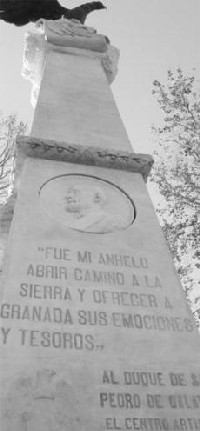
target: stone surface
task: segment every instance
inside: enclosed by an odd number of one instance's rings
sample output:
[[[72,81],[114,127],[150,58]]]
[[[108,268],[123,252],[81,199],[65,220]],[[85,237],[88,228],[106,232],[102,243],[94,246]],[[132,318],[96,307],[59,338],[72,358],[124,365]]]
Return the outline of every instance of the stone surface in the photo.
[[[1,288],[0,365],[0,431],[121,431],[137,430],[148,431],[188,431],[200,430],[200,350],[199,335],[183,294],[144,183],[152,165],[152,157],[133,153],[108,84],[116,70],[115,51],[95,52],[94,47],[101,51],[109,43],[106,38],[83,26],[60,22],[55,24],[45,23],[41,35],[30,36],[26,53],[26,74],[34,83],[34,99],[36,102],[42,77],[31,138],[20,139],[14,191],[18,193],[6,255]],[[4,212],[5,230],[8,216],[12,214],[12,197]]]
[[[48,57],[50,51],[58,52],[63,55],[78,55],[93,58],[99,61],[100,65],[105,72],[108,82],[112,83],[117,73],[117,69],[119,58],[119,50],[111,45],[106,37],[97,33],[94,29],[80,24],[78,21],[71,21],[64,19],[55,21],[47,20],[40,20],[36,26],[35,30],[27,32],[24,39],[24,48],[22,74],[23,77],[32,83],[31,104],[35,107],[39,96],[40,86],[45,67]]]
[[[95,30],[81,25],[76,22],[64,20],[59,20],[53,23],[44,21],[43,27],[35,33],[28,33],[25,42],[23,75],[33,83],[32,102],[36,106],[33,124],[31,133],[33,137],[45,139],[52,139],[76,145],[83,145],[97,147],[123,149],[131,152],[131,145],[117,108],[109,85],[113,80],[117,72],[117,67],[119,56],[119,50],[110,45],[106,37],[96,34]],[[104,45],[104,49],[99,49],[99,43]]]
[[[24,162],[27,156],[37,158],[48,160],[53,160],[71,162],[77,164],[96,166],[100,166],[108,168],[124,170],[128,172],[141,173],[146,182],[154,161],[151,155],[145,154],[130,153],[126,152],[111,150],[104,150],[100,148],[87,147],[67,144],[66,142],[60,143],[50,140],[39,139],[28,136],[21,136],[17,139],[16,146],[17,144],[14,183],[14,189],[12,194],[4,206],[2,206],[0,213],[0,227],[1,237],[5,235],[7,239],[13,217],[15,204],[17,196],[17,192],[20,182],[20,177]]]
[[[118,111],[105,74],[101,66],[99,59],[77,55],[73,53],[66,55],[60,55],[60,53],[51,51],[47,56],[46,65],[43,77],[41,90],[35,112],[31,136],[38,138],[53,139],[60,141],[66,141],[71,144],[92,146],[97,147],[122,149],[126,151],[131,150],[131,146],[129,141]]]
[[[99,430],[200,430],[200,374],[199,370],[200,350],[199,336],[176,275],[141,175],[112,169],[28,158],[25,163],[8,246],[5,275],[6,283],[2,293],[0,342],[1,346],[1,431],[34,431]],[[115,218],[125,213],[124,224],[117,223]],[[97,205],[100,213],[100,221],[97,228]],[[93,220],[88,222],[88,204]],[[88,190],[93,192],[92,200]]]

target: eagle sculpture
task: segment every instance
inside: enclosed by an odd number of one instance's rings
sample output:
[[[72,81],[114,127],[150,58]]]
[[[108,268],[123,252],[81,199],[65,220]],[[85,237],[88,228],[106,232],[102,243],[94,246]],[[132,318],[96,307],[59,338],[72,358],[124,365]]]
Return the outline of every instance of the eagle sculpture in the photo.
[[[0,0],[0,19],[17,26],[21,26],[25,25],[30,22],[35,22],[40,19],[57,20],[63,17],[70,20],[73,19],[79,20],[83,25],[89,13],[95,10],[102,9],[106,9],[106,7],[99,1],[90,2],[71,9],[66,8],[61,6],[57,0]]]

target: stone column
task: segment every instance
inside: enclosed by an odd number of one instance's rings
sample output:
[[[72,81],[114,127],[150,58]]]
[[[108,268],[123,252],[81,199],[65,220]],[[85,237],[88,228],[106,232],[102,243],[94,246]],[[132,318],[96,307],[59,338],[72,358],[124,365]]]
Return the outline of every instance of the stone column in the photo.
[[[35,114],[31,136],[22,138],[18,141],[17,180],[18,195],[8,245],[4,274],[5,282],[2,294],[0,338],[1,350],[1,412],[0,423],[2,431],[131,430],[200,430],[199,366],[200,354],[199,335],[185,299],[146,189],[145,181],[152,165],[152,157],[133,153],[111,93],[108,81],[116,69],[115,49],[110,46],[106,38],[81,25],[61,20],[54,23],[43,23],[43,33],[27,38],[26,72],[34,83]]]
[[[107,38],[102,35],[98,35],[94,29],[80,25],[75,21],[63,20],[56,22],[52,21],[42,22],[42,34],[31,33],[27,35],[27,45],[26,64],[28,68],[28,79],[34,65],[37,69],[37,77],[38,81],[42,80],[41,90],[36,105],[34,120],[31,135],[37,138],[53,139],[74,144],[105,148],[131,150],[131,145],[128,139],[126,131],[122,122],[109,85],[113,80],[117,71],[117,65],[119,57],[119,50],[110,45]],[[38,64],[38,48],[40,53],[40,61]],[[32,94],[35,99],[37,94]],[[30,63],[29,56],[32,60]]]

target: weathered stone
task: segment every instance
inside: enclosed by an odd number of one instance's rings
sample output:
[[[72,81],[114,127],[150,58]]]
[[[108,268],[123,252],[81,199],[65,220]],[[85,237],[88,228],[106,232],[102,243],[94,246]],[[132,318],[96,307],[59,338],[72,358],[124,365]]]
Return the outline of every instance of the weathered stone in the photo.
[[[24,49],[22,74],[24,78],[30,81],[33,85],[31,99],[31,103],[35,108],[40,90],[40,86],[47,58],[51,51],[75,56],[89,57],[99,60],[102,67],[106,74],[108,82],[112,83],[117,73],[117,68],[119,57],[119,50],[109,44],[108,39],[104,36],[99,34],[92,28],[81,25],[76,21],[71,21],[63,19],[57,21],[45,20],[40,20],[35,31],[27,31],[24,43],[25,47]]]
[[[1,210],[0,217],[0,229],[2,233],[9,233],[10,227],[14,212],[14,207],[17,195],[18,183],[24,162],[27,156],[37,158],[48,160],[56,160],[92,166],[100,166],[108,168],[123,170],[130,172],[143,174],[142,175],[146,182],[154,161],[151,155],[145,154],[130,153],[126,152],[111,150],[107,151],[101,148],[97,148],[73,145],[67,144],[65,141],[60,143],[50,140],[39,139],[28,136],[21,136],[17,139],[16,146],[17,144],[14,188],[15,190]]]
[[[32,80],[39,89],[41,70],[43,75],[31,137],[19,138],[14,191],[18,194],[8,243],[0,292],[2,299],[0,307],[1,325],[0,330],[1,366],[0,383],[1,391],[0,400],[1,410],[0,423],[2,431],[66,431],[93,430],[189,431],[200,430],[200,375],[199,368],[200,352],[199,335],[179,282],[144,183],[154,160],[148,155],[134,154],[114,102],[102,64],[101,53],[93,52],[92,48],[96,35],[86,28],[74,26],[76,44],[90,45],[90,49],[71,48],[73,34],[67,34],[62,22],[54,26],[53,36],[49,37],[54,45],[38,39],[36,52],[30,60],[33,64]],[[9,202],[4,209],[4,217],[13,212]],[[34,68],[34,58],[39,58],[38,68]],[[39,56],[45,45],[48,52]],[[105,44],[107,40],[101,36],[99,40]],[[88,31],[87,42],[83,36]]]
[[[92,166],[81,165],[51,160],[39,160],[27,157],[23,170],[8,248],[8,259],[6,265],[6,283],[1,306],[1,350],[2,425],[3,431],[24,429],[48,431],[85,428],[92,429],[141,429],[145,426],[147,430],[164,429],[170,430],[199,428],[200,386],[199,361],[200,357],[199,336],[192,316],[186,303],[150,201],[141,174]],[[78,189],[79,196],[71,192]]]
[[[81,164],[106,167],[107,168],[118,169],[141,174],[146,182],[153,163],[153,157],[147,154],[140,154],[121,151],[116,151],[114,148],[109,150],[98,148],[82,146],[83,145],[73,145],[66,142],[59,142],[31,137],[19,137],[17,143],[19,165],[22,165],[21,161],[27,156],[31,157],[42,158],[49,160],[57,160]]]

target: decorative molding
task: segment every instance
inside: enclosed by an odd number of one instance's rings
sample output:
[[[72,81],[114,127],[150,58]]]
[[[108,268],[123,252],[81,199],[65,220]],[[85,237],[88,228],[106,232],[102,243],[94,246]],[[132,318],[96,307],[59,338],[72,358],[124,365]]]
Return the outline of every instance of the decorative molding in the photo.
[[[87,49],[92,51],[96,51],[101,53],[107,51],[108,40],[105,35],[98,34],[94,28],[83,25],[77,20],[68,20],[64,18],[59,19],[61,20],[46,20],[42,19],[36,24],[39,30],[43,32],[48,43],[55,45],[67,47],[73,47],[83,49]]]
[[[28,136],[20,136],[17,140],[17,152],[15,172],[15,180],[14,191],[6,203],[2,208],[0,212],[0,230],[3,234],[9,232],[10,226],[13,216],[15,203],[20,175],[26,157],[30,157],[50,160],[54,160],[77,164],[115,169],[129,172],[141,174],[146,182],[154,162],[152,156],[147,154],[141,154],[110,150],[103,149],[99,147],[98,148],[75,145],[64,142],[58,142],[51,140],[47,140],[35,138]]]
[[[84,165],[95,166],[114,169],[141,174],[146,182],[154,162],[152,156],[147,154],[130,153],[126,152],[102,149],[102,148],[87,147],[70,144],[63,142],[58,142],[51,140],[47,140],[35,138],[28,136],[20,136],[17,140],[17,152],[15,174],[15,180],[14,191],[5,205],[1,208],[0,215],[0,232],[6,235],[9,231],[14,212],[14,207],[17,194],[18,184],[25,157],[30,157],[50,160],[54,160]]]
[[[18,160],[22,163],[23,159],[28,156],[31,157],[53,160],[63,161],[71,163],[102,167],[128,171],[128,172],[141,173],[145,181],[146,181],[153,164],[153,156],[146,154],[139,154],[135,153],[103,149],[100,147],[96,148],[70,144],[66,142],[58,142],[51,140],[47,140],[24,136],[17,139]]]

